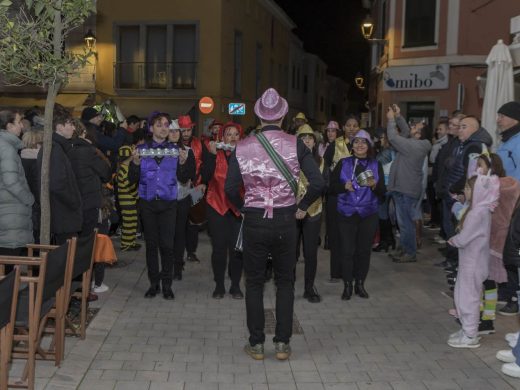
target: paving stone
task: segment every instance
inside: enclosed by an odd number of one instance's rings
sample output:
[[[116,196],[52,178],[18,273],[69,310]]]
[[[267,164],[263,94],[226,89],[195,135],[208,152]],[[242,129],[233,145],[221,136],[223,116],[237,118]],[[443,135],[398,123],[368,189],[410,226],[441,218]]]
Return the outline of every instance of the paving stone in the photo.
[[[516,320],[500,318],[496,323],[497,334],[489,336],[479,349],[474,351],[452,349],[446,343],[446,337],[458,328],[446,313],[453,303],[438,292],[445,289],[444,272],[431,265],[437,257],[436,248],[425,246],[421,251],[421,261],[408,267],[390,262],[385,254],[373,253],[367,287],[371,295],[369,300],[353,299],[346,304],[339,299],[343,286],[326,284],[329,252],[320,249],[316,285],[323,297],[323,303],[311,305],[301,297],[304,264],[297,264],[295,314],[304,332],[303,336],[295,334],[291,340],[293,352],[290,360],[282,362],[276,360],[269,334],[266,341],[266,359],[255,362],[241,351],[248,338],[244,302],[227,299],[217,302],[211,299],[211,275],[209,242],[206,233],[201,233],[199,249],[200,265],[187,264],[185,280],[175,286],[176,300],[170,303],[162,299],[148,300],[142,297],[148,285],[145,269],[144,248],[136,253],[125,253],[123,257],[129,263],[124,267],[106,270],[106,281],[113,288],[90,305],[101,309],[88,328],[86,341],[66,338],[66,358],[59,369],[51,362],[37,361],[35,389],[68,390],[76,387],[89,390],[117,389],[172,390],[208,389],[227,390],[294,390],[429,389],[507,389],[520,388],[517,381],[503,376],[494,355],[497,349],[503,348],[503,334],[517,329]],[[272,282],[265,285],[265,307],[272,310],[275,306],[276,288]],[[22,365],[14,361],[10,374],[21,373]]]

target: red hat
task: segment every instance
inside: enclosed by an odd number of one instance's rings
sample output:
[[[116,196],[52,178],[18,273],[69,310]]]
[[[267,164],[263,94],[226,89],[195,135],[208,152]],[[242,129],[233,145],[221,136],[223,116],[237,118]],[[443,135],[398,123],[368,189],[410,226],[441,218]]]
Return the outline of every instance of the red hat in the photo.
[[[185,115],[183,116],[179,116],[178,120],[178,124],[181,129],[192,128],[196,125],[196,124],[191,121],[191,117],[189,115]]]
[[[215,120],[214,120],[210,123],[209,128],[210,128],[214,126],[218,126],[217,125],[222,127],[224,124],[222,122]]]
[[[222,141],[226,130],[231,127],[236,127],[239,132],[239,138],[242,139],[244,135],[243,133],[243,129],[241,125],[233,122],[228,122],[220,129],[219,133],[219,137],[218,138]]]

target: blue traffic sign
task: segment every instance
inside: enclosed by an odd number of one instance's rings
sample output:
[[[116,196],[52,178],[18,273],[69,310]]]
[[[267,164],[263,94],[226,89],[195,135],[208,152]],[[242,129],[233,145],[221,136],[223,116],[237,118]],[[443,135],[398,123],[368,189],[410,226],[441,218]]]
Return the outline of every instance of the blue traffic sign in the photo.
[[[228,111],[230,115],[245,115],[246,113],[246,108],[245,103],[229,103],[228,107]]]

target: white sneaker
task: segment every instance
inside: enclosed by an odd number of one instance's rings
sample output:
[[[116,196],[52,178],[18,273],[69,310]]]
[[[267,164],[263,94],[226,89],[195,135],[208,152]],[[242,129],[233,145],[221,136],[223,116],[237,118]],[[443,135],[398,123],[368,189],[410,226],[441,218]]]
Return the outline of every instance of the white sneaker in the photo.
[[[457,339],[461,337],[463,335],[463,331],[464,330],[460,329],[456,332],[451,334],[450,333],[449,340],[453,339]]]
[[[516,332],[514,333],[508,333],[505,335],[505,339],[511,347],[512,348],[514,348],[516,346],[520,332]]]
[[[496,357],[499,361],[501,361],[505,363],[509,363],[516,362],[516,359],[512,352],[512,350],[501,350],[497,352]]]
[[[455,348],[476,348],[480,347],[479,341],[481,337],[469,337],[464,334],[464,332],[462,332],[462,334],[458,337],[450,338],[448,341],[448,345]]]
[[[507,363],[502,365],[501,371],[506,375],[517,378],[520,378],[520,366],[513,362],[511,363]]]
[[[445,241],[442,237],[438,236],[435,236],[433,239],[434,242],[441,245],[446,244],[446,239]]]
[[[97,293],[101,293],[105,292],[109,290],[109,287],[103,283],[99,286],[93,285],[92,289],[92,292]]]

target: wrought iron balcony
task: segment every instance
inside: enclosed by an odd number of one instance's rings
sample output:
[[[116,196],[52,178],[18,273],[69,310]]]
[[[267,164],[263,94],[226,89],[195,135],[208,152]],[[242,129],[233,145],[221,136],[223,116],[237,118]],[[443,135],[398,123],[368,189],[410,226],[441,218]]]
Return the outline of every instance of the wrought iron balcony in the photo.
[[[197,62],[116,62],[114,65],[114,89],[126,89],[141,90],[145,89],[158,90],[191,89],[196,89],[197,67]]]

